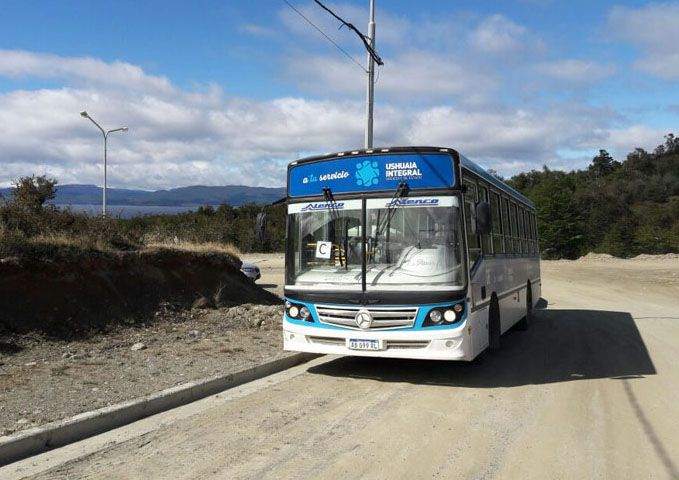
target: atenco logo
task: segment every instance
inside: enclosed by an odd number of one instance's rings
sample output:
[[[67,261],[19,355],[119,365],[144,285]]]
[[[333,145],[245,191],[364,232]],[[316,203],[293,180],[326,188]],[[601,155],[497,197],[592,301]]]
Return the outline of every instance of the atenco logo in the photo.
[[[309,211],[326,210],[331,209],[335,209],[339,210],[344,208],[344,202],[329,203],[331,202],[325,202],[323,203],[311,203],[305,206],[301,210],[302,212]]]
[[[439,199],[435,198],[423,199],[413,199],[402,198],[398,199],[395,199],[387,203],[387,206],[433,206],[438,205]]]

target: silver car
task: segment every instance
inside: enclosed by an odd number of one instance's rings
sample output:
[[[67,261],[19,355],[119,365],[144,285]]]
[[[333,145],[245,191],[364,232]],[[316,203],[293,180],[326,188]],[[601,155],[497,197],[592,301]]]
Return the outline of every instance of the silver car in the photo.
[[[254,282],[261,278],[260,268],[254,264],[246,262],[243,262],[241,268],[241,272],[247,277]]]

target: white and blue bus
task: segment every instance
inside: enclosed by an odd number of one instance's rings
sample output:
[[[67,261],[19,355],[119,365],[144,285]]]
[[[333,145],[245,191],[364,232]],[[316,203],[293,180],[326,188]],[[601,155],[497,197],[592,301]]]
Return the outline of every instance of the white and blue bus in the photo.
[[[451,148],[421,147],[397,147],[343,152],[303,159],[289,164],[287,175],[287,223],[284,332],[284,348],[291,351],[367,356],[451,360],[472,360],[487,348],[500,349],[501,335],[512,327],[527,328],[541,289],[535,208],[531,201]]]

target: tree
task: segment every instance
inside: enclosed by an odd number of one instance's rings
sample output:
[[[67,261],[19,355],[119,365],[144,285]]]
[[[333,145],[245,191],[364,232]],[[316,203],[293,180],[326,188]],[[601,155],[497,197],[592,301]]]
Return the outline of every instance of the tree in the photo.
[[[669,133],[669,134],[665,136],[665,144],[664,148],[666,153],[669,154],[679,153],[679,137],[675,137],[673,133]]]
[[[594,157],[588,171],[595,173],[594,174],[596,178],[600,178],[605,176],[611,173],[620,166],[620,163],[614,160],[612,156],[605,150],[601,149],[603,150],[599,150],[599,155]]]
[[[46,202],[55,198],[57,181],[56,179],[49,178],[45,175],[39,176],[32,175],[31,177],[21,177],[13,183],[13,203],[18,206],[34,211],[38,211],[42,210]]]

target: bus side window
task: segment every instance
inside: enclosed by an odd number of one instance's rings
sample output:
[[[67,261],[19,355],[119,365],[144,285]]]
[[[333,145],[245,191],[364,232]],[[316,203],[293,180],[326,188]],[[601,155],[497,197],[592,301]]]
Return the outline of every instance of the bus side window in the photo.
[[[538,236],[539,234],[537,226],[537,218],[535,214],[532,214],[532,220],[534,235],[534,253],[538,256],[540,252],[539,249],[539,238]]]
[[[531,254],[533,253],[533,225],[530,220],[530,213],[527,209],[524,213],[525,222],[526,226],[526,237],[528,240],[528,253]]]
[[[481,236],[482,247],[484,255],[493,255],[493,248],[490,234],[486,234]],[[489,202],[488,195],[488,189],[484,186],[479,186],[479,202]]]
[[[520,245],[518,241],[517,216],[517,208],[515,203],[510,202],[510,221],[512,241],[512,253],[520,253]]]
[[[490,201],[491,205],[492,225],[492,240],[494,253],[504,253],[504,248],[502,236],[502,220],[500,204],[500,198],[498,194],[494,192],[491,192],[491,197]]]
[[[516,216],[517,224],[517,229],[519,233],[519,253],[526,253],[525,244],[526,246],[526,235],[524,231],[523,220],[523,209],[520,204],[517,208],[518,215]]]
[[[532,215],[530,211],[526,211],[526,221],[529,226],[529,253],[532,254],[534,253],[534,233],[533,226],[531,218]]]
[[[465,221],[466,225],[468,254],[469,266],[472,267],[480,255],[481,251],[479,241],[479,237],[475,232],[475,207],[477,200],[477,190],[476,185],[467,179],[463,179],[463,184],[466,188],[464,195]]]
[[[504,251],[507,253],[512,253],[512,247],[510,226],[509,217],[510,219],[509,204],[507,198],[502,197],[502,226],[504,241]]]

